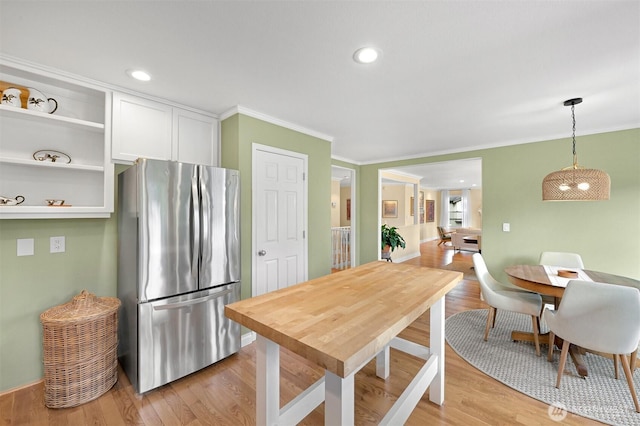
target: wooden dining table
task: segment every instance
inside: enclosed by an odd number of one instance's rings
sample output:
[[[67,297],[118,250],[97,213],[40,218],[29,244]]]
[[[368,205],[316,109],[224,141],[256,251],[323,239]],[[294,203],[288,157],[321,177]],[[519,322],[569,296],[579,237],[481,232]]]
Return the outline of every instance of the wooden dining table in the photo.
[[[375,357],[377,376],[386,379],[389,374],[389,347],[402,350],[426,361],[380,424],[403,424],[409,416],[428,388],[430,401],[440,405],[444,402],[444,304],[445,296],[463,278],[462,273],[399,263],[376,261],[269,293],[230,304],[225,307],[226,316],[256,332],[256,420],[258,425],[297,424],[319,405],[325,403],[325,424],[334,425],[355,424],[355,374]],[[283,407],[280,407],[279,358],[281,346],[317,364],[325,370],[324,376]],[[429,347],[399,338],[398,334],[429,309],[430,312]]]
[[[546,265],[514,265],[504,269],[511,283],[524,289],[541,294],[554,297],[558,306],[567,284],[571,280],[582,280],[634,287],[640,289],[640,281],[630,278],[603,272],[589,270]],[[579,375],[584,377],[588,375],[588,369],[582,358],[583,351],[579,348],[572,345],[570,353]],[[512,331],[512,340],[525,341],[534,341],[531,333]],[[569,278],[561,277],[558,273],[566,270],[574,271],[577,276]],[[554,344],[557,342],[549,342],[548,333],[541,335],[539,340],[541,344]]]

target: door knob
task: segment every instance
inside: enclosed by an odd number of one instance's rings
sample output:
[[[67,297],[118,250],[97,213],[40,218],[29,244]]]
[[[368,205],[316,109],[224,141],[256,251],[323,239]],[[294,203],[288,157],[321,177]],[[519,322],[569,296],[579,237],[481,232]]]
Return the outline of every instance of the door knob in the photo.
[[[264,256],[266,255],[266,251],[264,250],[260,250],[258,253],[259,256]]]

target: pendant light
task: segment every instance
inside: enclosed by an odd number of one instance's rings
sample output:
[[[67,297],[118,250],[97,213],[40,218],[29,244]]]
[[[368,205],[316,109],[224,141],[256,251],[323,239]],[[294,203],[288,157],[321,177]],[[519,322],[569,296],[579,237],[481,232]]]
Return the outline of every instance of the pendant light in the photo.
[[[542,185],[542,193],[543,201],[583,201],[608,200],[610,196],[610,176],[605,172],[600,170],[584,168],[578,165],[576,149],[575,128],[575,105],[582,103],[582,98],[574,98],[564,102],[564,106],[571,106],[573,126],[573,165],[547,175],[544,179]]]

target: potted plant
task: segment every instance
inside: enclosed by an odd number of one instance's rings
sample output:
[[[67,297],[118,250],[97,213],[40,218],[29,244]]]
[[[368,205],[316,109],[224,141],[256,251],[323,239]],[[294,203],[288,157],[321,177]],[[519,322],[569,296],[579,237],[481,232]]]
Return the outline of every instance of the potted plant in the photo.
[[[398,247],[405,248],[406,244],[404,239],[397,231],[397,227],[390,227],[386,224],[381,225],[381,258],[391,261],[390,253]]]

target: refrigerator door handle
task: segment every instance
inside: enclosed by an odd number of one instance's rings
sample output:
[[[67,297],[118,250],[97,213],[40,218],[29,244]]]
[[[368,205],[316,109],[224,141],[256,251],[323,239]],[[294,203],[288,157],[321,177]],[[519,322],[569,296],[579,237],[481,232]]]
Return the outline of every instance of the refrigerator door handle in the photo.
[[[200,260],[201,231],[200,229],[201,225],[200,220],[201,220],[200,213],[200,202],[199,179],[197,172],[198,168],[196,168],[196,173],[192,176],[191,193],[191,209],[190,213],[192,226],[190,239],[192,244],[191,251],[192,255],[191,262],[191,267],[192,275],[197,277],[199,276]]]
[[[206,302],[223,296],[229,294],[233,290],[229,289],[221,292],[210,295],[205,297],[179,302],[163,305],[153,306],[153,309],[157,311],[164,310],[174,309]]]
[[[208,181],[207,168],[203,166],[198,166],[199,186],[200,200],[202,205],[199,210],[201,227],[200,228],[200,255],[202,259],[199,284],[200,288],[205,288],[210,286],[212,277],[207,266],[211,258],[211,249],[213,242],[210,235],[211,219],[210,211],[211,207],[208,191]]]

